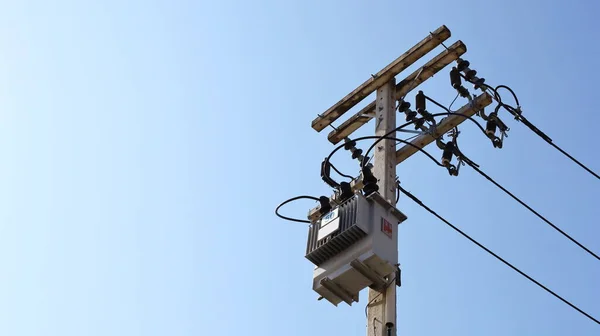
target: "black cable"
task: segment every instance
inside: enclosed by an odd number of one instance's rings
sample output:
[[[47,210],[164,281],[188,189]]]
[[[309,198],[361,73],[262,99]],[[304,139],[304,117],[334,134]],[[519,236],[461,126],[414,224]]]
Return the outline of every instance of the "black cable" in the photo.
[[[338,174],[341,176],[349,179],[352,180],[355,178],[353,177],[352,176],[341,173],[333,164],[329,163],[331,168]]]
[[[520,106],[519,101],[514,91],[509,87],[505,85],[498,85],[494,90],[496,93],[498,97],[500,95],[498,94],[497,93],[498,89],[502,88],[508,90],[512,95],[514,99],[517,106]]]
[[[365,307],[365,317],[367,317],[367,313],[368,307],[386,291],[394,282],[395,284],[396,277],[393,277],[378,294],[374,298],[369,301]]]
[[[472,165],[470,162],[466,161],[467,164],[482,176],[492,183],[527,209],[554,229],[581,248],[594,257],[600,261],[600,257],[586,247],[547,219],[536,211],[505,188],[489,176],[479,169],[476,165]]]
[[[566,156],[581,167],[594,176],[598,179],[600,179],[600,175],[599,175],[583,164],[569,154],[551,141],[547,141],[548,143],[560,152]]]
[[[553,142],[552,139],[540,130],[521,114],[517,109],[507,104],[503,103],[497,90],[502,88],[508,90],[512,95],[518,107],[520,105],[518,98],[514,91],[509,87],[505,85],[499,85],[493,90],[499,105],[496,108],[496,113],[501,106],[508,111],[519,121],[520,121],[536,134],[553,147],[589,173],[598,179],[600,179],[600,175],[589,168]]]
[[[293,201],[295,201],[301,199],[309,199],[317,201],[319,201],[319,198],[311,196],[304,195],[291,198],[283,202],[276,208],[275,213],[279,218],[290,221],[310,224],[311,222],[307,220],[297,219],[284,216],[280,214],[279,213],[279,209],[284,205]]]
[[[475,123],[482,132],[488,138],[486,134],[484,129],[478,121],[471,117],[460,113],[447,112],[445,113],[438,113],[430,115],[433,117],[444,116],[455,115],[463,117]],[[393,130],[385,134],[383,137],[386,137],[400,130],[405,127],[411,125],[419,120],[413,120],[399,126]],[[366,166],[366,159],[371,151],[376,145],[380,141],[384,139],[382,138],[375,141],[368,149],[365,154],[363,162],[362,161],[361,167]],[[410,145],[417,148],[420,150],[422,149],[410,143]],[[448,108],[443,107],[448,111]]]
[[[398,186],[399,189],[416,203],[442,221],[464,237],[466,238],[515,271],[540,287],[569,306],[598,324],[600,324],[600,321],[590,315],[584,311],[560,296],[536,280],[508,262],[480,243],[475,240],[441,216],[426,205],[423,202],[400,186]]]
[[[413,147],[423,153],[429,158],[433,161],[439,166],[443,167],[443,165],[439,162],[430,154],[421,148],[405,140],[400,139],[395,137],[392,137],[388,135],[382,136],[365,136],[353,139],[353,141],[360,141],[372,139],[376,139],[376,143],[384,139],[393,140],[400,142]],[[331,158],[335,153],[346,145],[344,142],[335,148],[329,155],[326,159],[326,162],[329,162]],[[369,151],[368,150],[363,159],[361,167],[367,166],[366,165],[367,156]],[[413,122],[410,122],[403,126],[409,125]]]
[[[463,115],[461,114],[455,113],[453,112],[448,108],[444,106],[438,102],[431,98],[427,96],[424,97],[429,101],[433,103],[439,107],[445,110],[449,113],[456,115]],[[469,117],[478,127],[482,132],[484,134],[486,134],[485,128],[478,122],[473,119],[470,118],[472,117]]]

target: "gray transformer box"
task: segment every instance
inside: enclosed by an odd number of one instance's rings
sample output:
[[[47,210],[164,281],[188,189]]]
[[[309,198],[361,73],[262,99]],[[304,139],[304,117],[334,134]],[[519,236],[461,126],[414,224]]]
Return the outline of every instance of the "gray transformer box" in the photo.
[[[358,302],[359,291],[367,287],[380,289],[393,279],[385,278],[395,273],[398,264],[397,255],[398,242],[397,235],[398,224],[406,220],[406,216],[388,202],[379,194],[375,192],[367,197],[357,194],[336,207],[316,221],[312,223],[309,229],[306,258],[316,265],[313,274],[313,289],[324,298],[336,306],[343,301],[350,305],[354,302]]]

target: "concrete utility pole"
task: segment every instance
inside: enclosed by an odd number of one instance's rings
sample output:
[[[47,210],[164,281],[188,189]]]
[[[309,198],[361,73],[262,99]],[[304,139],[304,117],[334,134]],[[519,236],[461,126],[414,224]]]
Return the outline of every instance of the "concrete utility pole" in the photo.
[[[335,144],[349,137],[352,133],[371,120],[376,119],[375,132],[377,136],[382,136],[396,129],[396,102],[404,99],[408,93],[465,53],[467,47],[460,41],[456,42],[415,71],[396,84],[395,76],[407,68],[451,36],[447,27],[441,26],[410,49],[313,120],[311,127],[319,132],[329,126],[353,107],[376,90],[376,100],[370,103],[337,127],[328,135],[329,141]],[[379,195],[393,206],[395,202],[396,190],[396,165],[418,152],[417,148],[423,148],[431,143],[491,103],[492,97],[486,92],[474,98],[454,114],[442,119],[433,127],[426,129],[408,145],[396,149],[396,141],[387,139],[380,141],[372,153],[374,157],[373,175],[378,179]],[[381,286],[383,274],[370,275],[360,267],[357,271],[365,276],[370,282],[369,295],[367,303],[367,336],[389,336],[397,336],[396,312],[396,273],[385,276],[387,286]],[[352,193],[358,193],[364,186],[363,173],[350,182]],[[319,206],[309,211],[308,218],[313,224],[323,215]],[[340,205],[344,199],[338,189],[329,199],[330,205]],[[337,294],[347,298],[346,303],[358,302],[358,295],[351,297],[339,289]],[[398,225],[392,225],[392,238],[396,247],[398,243]],[[347,284],[330,281],[329,285],[338,289]],[[394,260],[399,260],[397,248]],[[370,280],[379,277],[381,281]],[[389,135],[395,138],[395,132]],[[357,267],[351,262],[351,267]]]
[[[367,312],[367,336],[382,336],[389,326],[392,330],[391,336],[396,336],[396,293],[395,274],[390,274],[388,278],[389,286],[381,292],[370,288],[369,292]],[[387,139],[380,142],[374,152],[374,176],[378,177],[379,192],[389,203],[394,204],[396,195],[396,141]],[[376,119],[375,134],[380,137],[396,129],[395,88],[395,78],[376,90]],[[398,241],[398,226],[394,226],[392,238],[396,245]],[[389,135],[395,137],[395,132]]]

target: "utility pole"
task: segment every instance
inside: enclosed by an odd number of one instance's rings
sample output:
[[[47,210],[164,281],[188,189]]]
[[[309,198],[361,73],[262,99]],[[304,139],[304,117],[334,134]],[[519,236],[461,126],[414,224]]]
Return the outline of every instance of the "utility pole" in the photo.
[[[388,286],[381,291],[369,288],[369,292],[367,312],[367,336],[396,336],[396,296],[395,273],[388,275]],[[379,192],[389,203],[394,204],[396,193],[396,145],[394,140],[386,139],[380,142],[374,152],[374,174],[378,179]],[[376,90],[376,117],[375,134],[382,137],[396,128],[395,89],[395,78]],[[392,237],[397,247],[398,237],[398,226],[394,226]],[[387,329],[391,327],[391,333],[384,333]],[[395,131],[389,135],[395,137]]]
[[[362,162],[362,151],[354,147],[357,143],[348,138],[352,133],[371,120],[375,118],[375,135],[395,137],[396,121],[396,102],[398,102],[409,120],[409,115],[420,115],[421,124],[418,128],[422,130],[414,140],[398,149],[394,139],[381,139],[373,150],[374,163],[372,173],[364,171],[343,188],[329,177],[326,159],[321,168],[321,178],[336,190],[332,196],[319,198],[320,205],[310,210],[307,217],[311,226],[307,253],[315,253],[329,259],[325,262],[309,258],[316,266],[313,276],[313,289],[333,304],[358,302],[358,292],[368,286],[369,290],[367,305],[367,336],[397,336],[396,289],[399,273],[384,274],[398,266],[398,225],[407,218],[395,207],[396,187],[396,166],[426,146],[439,139],[470,117],[481,111],[493,101],[487,91],[478,96],[469,96],[469,102],[457,111],[436,122],[425,108],[417,106],[417,112],[412,111],[405,100],[406,95],[466,52],[466,46],[460,41],[456,42],[419,68],[396,84],[396,76],[449,38],[451,33],[446,26],[441,26],[425,38],[317,117],[311,125],[317,132],[321,132],[369,95],[376,91],[376,100],[367,105],[329,133],[328,140],[335,145],[343,139],[354,157]],[[383,220],[380,227],[372,218],[370,232],[362,231],[368,238],[345,245],[349,240],[345,238],[318,238],[321,231],[326,235],[336,233],[350,232],[348,237],[357,237],[346,227],[339,226],[342,219],[335,208],[343,208],[346,201],[354,196],[361,195],[366,182],[372,183],[373,177],[377,178],[378,192],[372,202],[385,203],[386,211],[395,213],[396,224]],[[380,246],[373,236],[385,231],[386,239],[392,238],[394,251],[380,258],[386,251],[373,252],[373,246]],[[369,265],[368,259],[376,253],[377,261]],[[428,127],[422,126],[426,119],[433,124]],[[387,268],[374,271],[378,266],[386,264]],[[389,246],[389,240],[385,240],[383,245]],[[345,219],[343,223],[349,224],[350,219]]]

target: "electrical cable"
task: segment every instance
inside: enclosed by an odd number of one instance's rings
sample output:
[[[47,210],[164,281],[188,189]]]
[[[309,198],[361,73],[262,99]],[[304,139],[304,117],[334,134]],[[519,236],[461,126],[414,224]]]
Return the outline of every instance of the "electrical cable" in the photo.
[[[382,295],[384,291],[388,289],[394,282],[395,284],[396,277],[393,277],[379,293],[374,298],[369,301],[365,307],[365,317],[367,317],[367,311],[369,306],[377,299]]]
[[[496,113],[500,107],[504,108],[515,117],[517,121],[520,121],[536,134],[553,147],[568,158],[592,175],[598,179],[600,179],[600,175],[592,170],[554,143],[552,139],[534,125],[527,119],[522,115],[518,109],[510,105],[503,103],[501,97],[497,91],[500,89],[504,89],[510,92],[514,99],[517,106],[521,106],[520,105],[518,98],[514,91],[509,87],[505,85],[499,85],[494,89],[487,85],[485,86],[493,90],[495,97],[498,102],[498,106],[496,108]]]
[[[423,153],[429,158],[433,161],[439,166],[444,167],[441,163],[436,160],[433,156],[421,148],[405,140],[394,137],[384,136],[366,136],[364,137],[357,138],[352,141],[360,141],[364,140],[375,139],[378,141],[385,139],[393,140],[399,142],[404,143],[415,148],[419,151]],[[275,210],[275,214],[280,218],[285,220],[297,222],[310,224],[312,222],[305,220],[287,217],[279,214],[279,209],[284,205],[293,201],[301,199],[312,199],[318,201],[320,200],[316,197],[303,195],[289,199],[280,204]],[[354,179],[350,176],[342,173],[332,164],[330,162],[331,157],[340,149],[345,146],[345,143],[342,143],[333,150],[326,159],[326,160],[337,173],[346,178]],[[409,122],[404,125],[404,127],[413,123],[414,122]],[[444,112],[443,115],[447,115]],[[400,130],[402,126],[398,128]],[[474,119],[473,121],[477,123]]]
[[[309,199],[317,201],[319,201],[319,198],[311,196],[303,195],[291,198],[283,202],[276,208],[275,213],[279,218],[290,221],[310,224],[311,222],[307,220],[298,219],[294,218],[287,217],[280,214],[279,213],[279,209],[284,205],[293,201],[295,201],[301,199]]]
[[[600,325],[600,321],[554,292],[513,265],[468,235],[431,209],[415,196],[400,186],[398,186],[399,190],[427,211],[449,226],[457,232],[500,261],[544,290],[568,305],[577,311]]]
[[[455,115],[463,115],[458,113],[453,112],[448,108],[444,106],[435,100],[427,96],[424,97],[429,101],[433,103],[439,107],[445,110],[449,113]],[[484,134],[486,134],[484,127],[481,124],[470,117],[469,117],[478,127],[482,132]]]
[[[578,165],[598,179],[600,179],[600,175],[599,175],[583,164],[565,151],[551,141],[544,139],[547,142],[553,147],[566,156]]]
[[[433,117],[454,115],[463,117],[467,119],[476,124],[486,137],[488,138],[485,130],[478,121],[471,117],[460,113],[447,112],[445,113],[438,113],[430,115]],[[386,137],[418,121],[419,120],[413,120],[399,126],[398,127],[382,136],[382,137]],[[365,160],[371,151],[376,145],[380,141],[384,139],[382,138],[375,141],[368,149],[365,153]],[[366,162],[364,159],[360,167],[366,166]],[[421,151],[421,148],[410,143],[408,143],[412,146],[417,148]],[[440,104],[446,111],[450,111],[444,107]],[[439,104],[434,101],[432,102]]]
[[[452,101],[448,107],[448,111],[449,109],[450,111],[452,106],[460,95],[460,93],[458,93]]]
[[[349,179],[352,180],[355,178],[353,177],[352,176],[341,173],[334,165],[330,163],[330,167],[338,174],[341,176]]]
[[[600,257],[568,234],[562,230],[550,221],[536,211],[532,208],[493,179],[482,171],[475,165],[470,161],[466,161],[467,164],[478,173],[519,203],[558,232],[584,250],[596,259],[600,260]]]
[[[373,139],[381,140],[382,139],[387,139],[397,141],[414,147],[423,153],[429,158],[433,161],[439,166],[443,167],[443,165],[439,162],[430,154],[421,148],[405,140],[393,137],[385,136],[367,136],[363,137],[357,138],[352,141],[359,141]],[[316,197],[303,195],[304,196],[298,196],[287,200],[283,202],[276,208],[275,213],[279,218],[290,221],[310,224],[311,222],[307,220],[293,218],[284,216],[279,213],[279,209],[284,205],[293,201],[301,199],[310,199],[318,201],[320,200]],[[332,156],[340,149],[346,145],[343,143],[334,149],[326,159],[327,162],[329,162]],[[330,165],[335,171],[342,176],[347,177],[353,179],[348,175],[343,174],[338,170],[331,164]]]
[[[514,91],[509,87],[505,85],[499,85],[494,89],[492,90],[497,94],[495,95],[499,97],[499,94],[497,93],[498,89],[502,88],[508,90],[512,95],[514,99],[517,106],[520,106],[519,101]]]
[[[413,147],[424,154],[433,161],[439,166],[443,167],[443,165],[439,162],[430,154],[421,148],[405,140],[400,139],[395,137],[392,137],[388,135],[382,136],[365,136],[353,139],[353,141],[360,141],[374,139],[378,142],[378,141],[386,139],[391,140],[397,141]],[[329,155],[326,159],[326,162],[329,162],[331,158],[335,153],[346,145],[344,142],[335,148]],[[364,157],[361,168],[367,165],[365,163],[367,159],[368,150]],[[404,125],[409,125],[413,122],[410,122]]]

